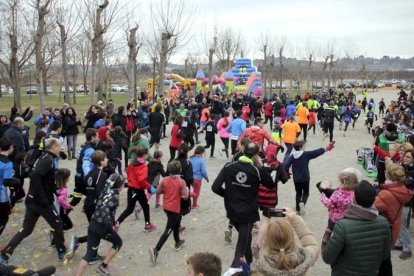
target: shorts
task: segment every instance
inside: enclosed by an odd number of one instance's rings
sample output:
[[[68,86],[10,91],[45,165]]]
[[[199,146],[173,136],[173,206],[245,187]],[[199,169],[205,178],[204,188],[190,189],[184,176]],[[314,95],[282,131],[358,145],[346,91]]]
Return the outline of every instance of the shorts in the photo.
[[[205,127],[207,123],[207,122],[200,121],[200,125],[201,127]]]

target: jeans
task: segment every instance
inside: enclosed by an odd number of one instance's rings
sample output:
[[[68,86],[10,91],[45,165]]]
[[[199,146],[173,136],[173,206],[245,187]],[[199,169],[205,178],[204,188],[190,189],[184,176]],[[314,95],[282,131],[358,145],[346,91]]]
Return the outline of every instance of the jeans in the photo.
[[[233,261],[231,265],[232,268],[237,268],[241,267],[240,258],[245,257],[246,260],[248,264],[252,264],[252,251],[251,247],[252,237],[252,231],[253,223],[247,223],[243,224],[233,223],[234,226],[237,230],[239,234],[236,246],[235,253]]]
[[[155,248],[158,251],[160,251],[162,247],[167,240],[172,231],[173,233],[174,239],[177,244],[180,240],[179,235],[179,230],[182,216],[178,213],[171,212],[166,210],[164,210],[167,216],[167,224],[164,232],[160,238]]]
[[[66,138],[67,138],[67,142],[68,154],[72,154],[74,156],[76,152],[77,136],[77,134],[73,135],[67,135]]]
[[[309,196],[309,181],[305,181],[307,182],[294,182],[296,194],[296,211],[300,211],[299,204],[300,202],[304,202],[305,206]]]
[[[411,245],[409,227],[411,218],[410,215],[411,211],[411,207],[407,206],[403,207],[401,228],[396,243],[397,246],[402,246],[404,252],[411,252]]]

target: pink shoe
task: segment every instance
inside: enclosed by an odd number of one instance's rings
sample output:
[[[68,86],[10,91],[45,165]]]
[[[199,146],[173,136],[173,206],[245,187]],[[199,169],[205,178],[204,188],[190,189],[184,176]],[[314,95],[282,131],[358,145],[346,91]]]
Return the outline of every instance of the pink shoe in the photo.
[[[149,232],[153,231],[157,229],[157,226],[153,224],[149,223],[151,224],[146,225],[144,228],[144,232]]]

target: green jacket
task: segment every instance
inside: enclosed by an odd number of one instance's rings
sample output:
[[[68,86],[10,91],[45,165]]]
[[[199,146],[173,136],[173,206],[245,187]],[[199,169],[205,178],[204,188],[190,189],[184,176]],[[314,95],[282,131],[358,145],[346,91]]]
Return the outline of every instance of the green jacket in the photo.
[[[336,223],[331,237],[322,252],[322,257],[325,263],[330,264],[332,268],[332,276],[376,276],[381,262],[390,256],[391,244],[391,235],[389,223],[384,217],[378,215],[378,210],[374,208],[364,208],[360,206],[351,204],[345,213],[345,218]]]
[[[135,153],[131,153],[131,150],[134,148],[143,147],[148,149],[148,154],[147,161],[151,161],[152,159],[152,157],[150,153],[149,152],[150,149],[148,140],[144,139],[145,138],[140,138],[140,139],[134,142],[131,142],[129,147],[128,150],[128,157],[130,161],[131,163],[131,161],[136,159],[136,155]]]

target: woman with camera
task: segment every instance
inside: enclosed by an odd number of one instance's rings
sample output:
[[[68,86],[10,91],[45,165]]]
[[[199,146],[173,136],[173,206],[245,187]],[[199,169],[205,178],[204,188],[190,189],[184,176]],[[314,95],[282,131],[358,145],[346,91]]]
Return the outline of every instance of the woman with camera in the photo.
[[[261,250],[258,259],[254,261],[251,267],[251,275],[309,275],[311,266],[315,263],[319,255],[320,249],[319,245],[302,218],[297,215],[295,211],[289,208],[285,208],[283,213],[287,219],[277,219],[270,222],[267,232],[267,250]],[[295,239],[295,232],[299,239],[300,244],[296,244]]]

